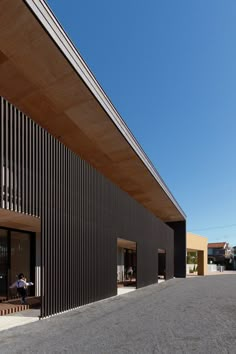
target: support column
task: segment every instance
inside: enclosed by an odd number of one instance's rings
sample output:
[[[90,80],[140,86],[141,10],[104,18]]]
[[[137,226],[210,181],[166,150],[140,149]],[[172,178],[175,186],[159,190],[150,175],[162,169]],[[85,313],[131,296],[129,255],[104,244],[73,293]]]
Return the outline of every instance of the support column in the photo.
[[[198,275],[203,275],[203,276],[207,274],[207,256],[206,252],[202,251],[198,251]]]
[[[185,221],[169,222],[166,224],[174,230],[174,276],[177,277],[185,278],[186,276],[186,221],[184,220]]]

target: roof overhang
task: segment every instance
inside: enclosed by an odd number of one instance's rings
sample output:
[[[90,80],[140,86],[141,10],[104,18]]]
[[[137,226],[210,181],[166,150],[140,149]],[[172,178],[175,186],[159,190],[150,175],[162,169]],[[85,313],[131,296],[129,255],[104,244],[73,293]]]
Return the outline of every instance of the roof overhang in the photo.
[[[83,159],[89,163],[154,214],[164,221],[176,221],[185,220],[185,214],[124,122],[55,18],[43,0],[20,0],[14,1],[0,0],[0,95],[7,99]]]

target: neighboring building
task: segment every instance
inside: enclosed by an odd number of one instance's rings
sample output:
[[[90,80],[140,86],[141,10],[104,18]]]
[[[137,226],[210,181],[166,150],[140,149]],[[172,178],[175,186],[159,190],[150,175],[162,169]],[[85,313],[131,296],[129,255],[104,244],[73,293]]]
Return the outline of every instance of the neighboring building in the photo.
[[[218,242],[216,243],[209,243],[208,246],[208,262],[211,263],[223,266],[227,269],[232,269],[233,267],[233,263],[234,255],[233,248],[226,242]]]
[[[236,246],[234,246],[233,249],[233,270],[236,270]]]
[[[208,271],[207,258],[207,249],[208,239],[205,237],[193,234],[188,232],[187,235],[187,254],[192,253],[196,254],[197,263],[196,261],[196,263],[197,271],[198,275],[206,275]],[[192,266],[196,264],[192,264],[191,264],[189,269],[193,269]]]
[[[136,284],[138,288],[158,282],[158,254],[161,249],[163,272],[167,279],[186,276],[186,216],[126,125],[45,3],[40,0],[0,1],[0,92],[2,96],[0,100],[0,286],[2,298],[11,297],[9,286],[19,272],[24,272],[35,284],[30,295],[41,295],[41,317],[47,316],[115,295],[117,291],[117,279],[129,264],[135,265]]]

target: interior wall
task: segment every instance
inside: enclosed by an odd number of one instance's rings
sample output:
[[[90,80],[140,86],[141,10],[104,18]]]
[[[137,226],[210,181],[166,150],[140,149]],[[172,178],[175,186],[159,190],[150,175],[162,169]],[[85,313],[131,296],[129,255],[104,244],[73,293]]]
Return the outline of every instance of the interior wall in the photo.
[[[124,265],[124,249],[121,247],[117,247],[117,281],[121,282],[124,281],[124,270],[125,272]]]
[[[22,232],[11,231],[11,277],[10,282],[11,284],[15,282],[18,278],[18,273],[23,273],[28,281],[30,281],[30,234],[25,234]]]
[[[158,253],[158,274],[164,276],[166,279],[166,253]]]
[[[36,256],[35,273],[35,296],[41,296],[41,235],[40,233],[36,233]]]

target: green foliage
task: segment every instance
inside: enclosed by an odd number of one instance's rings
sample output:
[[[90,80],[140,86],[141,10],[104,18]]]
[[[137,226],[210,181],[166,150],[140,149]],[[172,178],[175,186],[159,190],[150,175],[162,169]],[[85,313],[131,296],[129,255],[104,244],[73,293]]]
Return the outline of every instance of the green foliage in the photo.
[[[198,262],[197,256],[197,252],[188,252],[187,255],[187,264],[197,264]]]

